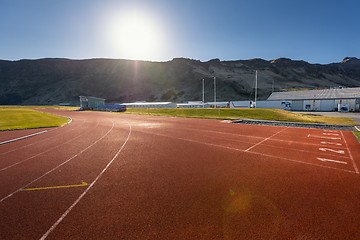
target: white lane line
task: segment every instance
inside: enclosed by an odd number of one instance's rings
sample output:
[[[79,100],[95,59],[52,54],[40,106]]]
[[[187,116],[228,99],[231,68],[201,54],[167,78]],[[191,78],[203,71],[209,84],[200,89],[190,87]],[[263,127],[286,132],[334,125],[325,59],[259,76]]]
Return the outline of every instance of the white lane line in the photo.
[[[48,149],[44,151],[27,158],[12,164],[7,166],[0,169],[0,172],[11,168],[27,161],[36,157],[44,154],[62,146],[75,140],[79,138],[88,132],[92,130],[98,126],[99,122],[98,120],[96,127],[90,129],[75,137],[67,141],[60,144],[53,146],[55,147],[48,148]]]
[[[46,129],[45,131],[43,131],[35,133],[28,135],[13,139],[1,142],[0,141],[0,145],[1,145],[17,141],[28,138],[38,135],[48,132]]]
[[[65,133],[68,133],[66,132],[60,132],[60,133],[44,139],[39,141],[28,144],[17,148],[15,148],[6,152],[0,153],[0,156],[3,155],[13,152],[14,152],[21,149],[26,148],[35,144],[37,144],[48,140],[61,135]],[[75,128],[71,129],[67,132],[69,132],[77,129]],[[50,130],[47,132],[51,132],[54,130]],[[85,120],[83,120],[82,123],[85,123]]]
[[[251,151],[250,150],[266,141],[282,132],[286,130],[288,127],[285,128],[274,134],[269,137],[266,138],[258,143],[247,149],[246,148],[245,152]]]
[[[358,131],[360,131],[360,127],[355,126],[355,129]]]
[[[346,166],[347,162],[330,159],[324,158],[317,158],[317,160],[319,160],[323,162],[332,162],[336,163],[345,164]]]
[[[41,240],[43,240],[47,238],[49,234],[54,231],[54,230],[63,220],[71,211],[81,200],[87,193],[95,184],[99,179],[105,172],[113,162],[118,156],[125,146],[130,138],[132,131],[131,125],[127,122],[127,123],[129,126],[129,132],[127,137],[125,141],[121,147],[111,160],[109,162],[106,166],[95,179],[86,189],[79,197],[79,198],[75,200],[75,201],[63,214],[48,230],[40,239]]]
[[[342,146],[342,144],[341,143],[329,142],[321,142],[321,144],[327,145],[331,145]]]
[[[343,150],[334,149],[328,148],[319,148],[320,151],[327,152],[327,151],[340,154],[344,155],[345,153],[345,151]]]
[[[196,131],[198,134],[198,132],[211,133],[211,137],[212,136],[218,135],[233,136],[238,138],[245,137],[253,139],[263,139],[263,137],[259,136],[254,136],[236,133],[223,132],[211,130],[205,130],[199,129],[195,130],[191,128],[182,128],[183,132]],[[296,140],[299,140],[306,139],[305,142],[302,142],[291,140],[293,144],[299,144],[313,146],[317,146],[320,144],[316,143],[312,143],[307,140],[310,134],[306,137],[296,137]],[[289,140],[273,139],[271,139],[271,141],[283,143],[289,143]],[[246,141],[236,140],[237,142],[244,143],[249,143],[249,141]],[[168,130],[170,129],[165,129]]]
[[[314,135],[308,134],[308,137],[315,138],[327,139],[334,140],[341,140],[341,138],[339,137],[329,137]]]
[[[350,150],[348,146],[347,142],[343,134],[343,131],[340,131],[343,139],[344,139],[345,144],[349,154],[351,160],[355,171],[358,175],[359,173],[359,171],[357,166],[354,160]]]
[[[90,145],[78,153],[62,163],[55,167],[50,170],[39,177],[33,180],[20,188],[9,194],[1,199],[0,198],[0,203],[9,198],[15,194],[21,191],[29,186],[33,183],[39,180],[45,176],[49,174],[67,163],[81,154],[93,146],[109,134],[114,127],[114,123],[112,120],[112,124],[113,123],[111,128],[107,133]]]
[[[345,169],[328,166],[297,160],[271,155],[262,153],[252,152],[246,152],[248,154],[263,156],[281,160],[293,162],[303,164],[313,166],[324,168],[351,173],[356,173],[353,171],[347,170]],[[139,131],[150,135],[154,135],[169,138],[178,139],[176,140],[181,140],[193,143],[215,147],[221,148],[225,149],[239,152],[243,152],[245,153],[245,151],[241,149],[230,147],[214,144],[201,142],[199,141],[182,138],[179,138],[171,136],[161,134],[151,133],[143,131]]]

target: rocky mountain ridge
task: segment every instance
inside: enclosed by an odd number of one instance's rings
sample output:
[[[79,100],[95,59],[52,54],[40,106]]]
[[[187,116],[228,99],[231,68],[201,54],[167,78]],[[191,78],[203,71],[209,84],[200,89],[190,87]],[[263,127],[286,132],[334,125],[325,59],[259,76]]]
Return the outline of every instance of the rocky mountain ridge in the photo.
[[[49,104],[68,103],[77,104],[80,95],[87,95],[105,98],[109,102],[154,101],[165,101],[182,102],[198,100],[202,100],[202,79],[205,79],[205,101],[213,101],[213,77],[216,77],[217,101],[242,100],[254,99],[255,70],[258,70],[258,99],[265,99],[274,91],[301,89],[316,89],[336,87],[360,87],[360,59],[353,57],[346,57],[340,63],[322,64],[311,64],[305,61],[282,58],[269,61],[261,59],[226,61],[215,59],[205,62],[197,60],[182,58],[176,58],[167,62],[155,62],[109,59],[89,59],[85,60],[53,59],[24,60],[14,61],[0,60],[0,104]]]

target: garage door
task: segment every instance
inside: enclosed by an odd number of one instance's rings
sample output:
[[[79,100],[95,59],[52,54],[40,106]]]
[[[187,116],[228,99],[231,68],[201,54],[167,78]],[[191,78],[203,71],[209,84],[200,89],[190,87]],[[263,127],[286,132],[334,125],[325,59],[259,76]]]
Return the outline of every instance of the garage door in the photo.
[[[291,110],[296,111],[301,111],[305,110],[303,108],[304,101],[302,100],[293,100],[291,106]]]
[[[320,103],[320,111],[334,111],[335,109],[335,100],[321,100]]]

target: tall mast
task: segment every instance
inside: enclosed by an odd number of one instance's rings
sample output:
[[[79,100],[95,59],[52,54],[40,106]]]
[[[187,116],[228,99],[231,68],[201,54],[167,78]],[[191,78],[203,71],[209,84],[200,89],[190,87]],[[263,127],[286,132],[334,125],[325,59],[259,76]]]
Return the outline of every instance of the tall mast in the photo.
[[[257,74],[257,69],[256,71],[255,74],[256,72],[255,77],[255,103],[254,107],[256,108],[257,96],[257,86],[258,84],[257,83],[258,79]]]
[[[216,77],[214,77],[214,108],[216,108]]]
[[[202,99],[203,109],[204,107],[204,98],[205,100],[204,93],[204,77],[202,80]]]

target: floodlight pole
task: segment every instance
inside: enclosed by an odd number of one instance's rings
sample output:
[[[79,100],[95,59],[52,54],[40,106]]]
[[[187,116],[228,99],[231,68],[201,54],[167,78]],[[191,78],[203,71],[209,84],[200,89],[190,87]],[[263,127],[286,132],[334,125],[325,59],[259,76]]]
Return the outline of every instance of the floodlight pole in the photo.
[[[256,108],[257,98],[257,86],[258,84],[257,83],[258,79],[257,74],[257,70],[254,72],[256,73],[255,76],[255,103],[254,108]]]
[[[214,108],[216,108],[216,77],[214,77]]]
[[[205,101],[204,92],[204,77],[202,80],[202,97],[203,109],[204,107],[204,99]]]

